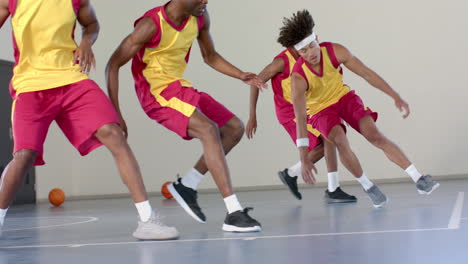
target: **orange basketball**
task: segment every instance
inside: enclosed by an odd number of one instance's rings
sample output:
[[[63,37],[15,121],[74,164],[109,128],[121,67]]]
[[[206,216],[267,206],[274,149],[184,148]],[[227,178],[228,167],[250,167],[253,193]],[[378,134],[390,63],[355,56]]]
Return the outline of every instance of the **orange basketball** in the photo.
[[[162,195],[166,198],[169,199],[173,198],[172,194],[171,194],[167,188],[167,184],[168,185],[173,183],[169,181],[167,182],[166,182],[162,185],[161,190]]]
[[[49,192],[49,196],[48,197],[51,204],[58,207],[59,206],[65,201],[65,194],[61,189],[55,188]]]

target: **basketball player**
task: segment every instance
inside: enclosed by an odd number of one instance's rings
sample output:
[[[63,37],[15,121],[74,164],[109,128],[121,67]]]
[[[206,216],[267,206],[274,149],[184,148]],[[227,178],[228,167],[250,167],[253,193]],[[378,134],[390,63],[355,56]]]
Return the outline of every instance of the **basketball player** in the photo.
[[[118,116],[112,104],[96,83],[89,79],[87,74],[96,65],[92,47],[98,36],[99,26],[94,10],[89,0],[64,0],[60,1],[38,0],[0,0],[0,28],[10,15],[13,29],[15,60],[14,75],[11,81],[10,91],[13,100],[12,119],[12,127],[14,138],[13,158],[2,174],[0,189],[0,226],[3,224],[7,209],[21,185],[27,172],[31,167],[45,165],[43,146],[50,124],[55,120],[65,135],[81,155],[85,155],[101,145],[105,145],[113,155],[123,181],[128,187],[137,208],[140,218],[139,224],[133,235],[139,239],[173,239],[178,237],[178,232],[175,228],[164,225],[161,221],[159,215],[153,212],[148,199],[138,164],[118,124]],[[75,42],[73,37],[76,20],[83,28],[83,36],[79,47]]]
[[[383,151],[391,161],[406,171],[416,184],[417,191],[421,194],[430,194],[440,185],[428,175],[422,175],[395,143],[386,138],[376,127],[377,113],[364,106],[359,96],[348,86],[343,84],[343,74],[342,65],[364,79],[373,86],[391,97],[399,110],[404,112],[404,119],[409,115],[409,106],[394,89],[376,73],[364,64],[345,47],[339,44],[327,42],[319,43],[313,30],[314,23],[311,14],[306,10],[295,13],[286,24],[288,34],[285,38],[289,44],[294,46],[301,56],[296,63],[292,71],[292,96],[297,124],[297,145],[299,149],[301,160],[306,160],[308,152],[309,142],[307,135],[307,118],[310,117],[310,124],[326,138],[336,145],[342,163],[357,179],[371,199],[374,207],[382,207],[388,200],[385,194],[373,183],[366,176],[346,137],[345,128],[342,124],[342,119],[360,133],[372,144]],[[308,177],[312,176],[312,163],[302,163],[302,174]]]
[[[267,81],[271,80],[274,97],[275,108],[278,121],[284,128],[294,142],[297,140],[295,118],[291,95],[291,71],[299,57],[297,50],[289,43],[287,38],[289,29],[287,26],[288,20],[284,19],[285,24],[280,30],[278,41],[285,49],[278,55],[274,58],[272,62],[263,69],[259,76],[262,80]],[[325,198],[328,203],[357,202],[356,197],[348,194],[340,188],[337,165],[336,149],[334,145],[326,141],[320,140],[320,133],[309,124],[307,127],[307,135],[310,143],[308,147],[307,162],[314,164],[324,156],[324,146],[330,150],[326,151],[331,154],[326,157],[328,171],[328,187],[325,193]],[[301,160],[290,167],[278,172],[280,179],[297,199],[302,199],[302,194],[298,191],[297,180],[299,175],[301,175]],[[257,128],[256,108],[259,94],[259,90],[255,87],[251,87],[250,100],[250,117],[246,127],[246,135],[250,140],[255,133]],[[314,178],[305,177],[304,182],[311,184],[315,182]]]
[[[226,60],[216,51],[210,32],[210,18],[206,8],[208,0],[172,0],[163,5],[150,10],[135,22],[135,29],[120,45],[110,59],[107,68],[107,77],[109,94],[119,114],[121,126],[127,131],[126,125],[120,110],[118,96],[118,73],[120,68],[133,57],[132,70],[137,94],[143,109],[149,117],[186,140],[197,138],[201,141],[204,150],[203,155],[191,170],[183,177],[169,185],[168,189],[176,200],[188,214],[198,221],[203,223],[207,220],[197,201],[197,186],[206,172],[210,171],[224,199],[228,211],[222,229],[229,232],[253,232],[261,230],[261,225],[247,213],[251,208],[242,207],[233,191],[225,156],[242,138],[244,130],[242,121],[221,104],[206,93],[194,89],[192,83],[182,77],[188,63],[190,51],[194,40],[197,39],[205,62],[217,71],[240,80],[247,84],[261,88],[266,86],[255,74],[241,71]]]

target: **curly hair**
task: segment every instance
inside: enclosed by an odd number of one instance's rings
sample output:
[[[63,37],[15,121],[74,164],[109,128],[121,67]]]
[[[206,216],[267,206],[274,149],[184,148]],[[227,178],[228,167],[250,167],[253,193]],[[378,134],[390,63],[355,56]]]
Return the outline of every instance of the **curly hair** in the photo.
[[[309,11],[304,9],[293,14],[292,18],[283,18],[283,25],[280,29],[280,33],[277,41],[284,47],[290,47],[298,43],[304,39],[308,36],[312,34],[315,23]]]

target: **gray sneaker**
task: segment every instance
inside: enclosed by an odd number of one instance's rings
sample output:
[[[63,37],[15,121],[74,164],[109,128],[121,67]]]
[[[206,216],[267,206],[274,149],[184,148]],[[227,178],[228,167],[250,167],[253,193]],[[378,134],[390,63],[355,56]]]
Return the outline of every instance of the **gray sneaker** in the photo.
[[[423,175],[425,176],[421,176],[419,180],[416,183],[416,187],[419,194],[424,194],[429,195],[436,189],[441,185],[438,182],[434,181],[430,175]]]
[[[166,225],[162,222],[162,218],[158,213],[153,212],[150,219],[146,222],[139,221],[138,226],[133,235],[136,238],[142,240],[170,240],[179,238],[179,233],[175,227],[170,227]]]
[[[369,190],[365,191],[368,195],[372,201],[373,205],[375,208],[379,208],[385,205],[388,201],[388,199],[386,195],[374,184]]]

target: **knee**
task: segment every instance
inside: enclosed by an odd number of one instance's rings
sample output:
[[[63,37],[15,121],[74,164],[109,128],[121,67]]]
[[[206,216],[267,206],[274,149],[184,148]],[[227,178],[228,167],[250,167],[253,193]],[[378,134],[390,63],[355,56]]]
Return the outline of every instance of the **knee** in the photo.
[[[220,137],[220,132],[217,124],[214,122],[210,120],[206,120],[203,124],[202,128],[200,130],[201,134],[201,138],[211,139],[215,139]]]
[[[33,165],[35,161],[38,154],[37,152],[32,150],[27,149],[23,149],[18,151],[14,154],[14,162],[26,167],[31,166]]]
[[[116,124],[107,124],[98,129],[96,133],[96,137],[101,141],[113,140],[116,141],[124,141],[125,139],[121,127]]]
[[[245,128],[243,123],[240,119],[234,118],[229,131],[229,135],[235,143],[236,142],[240,142],[244,134],[245,130]]]
[[[339,135],[334,138],[333,141],[338,149],[342,149],[348,147],[348,142],[346,138],[346,135],[342,134],[344,135]]]

